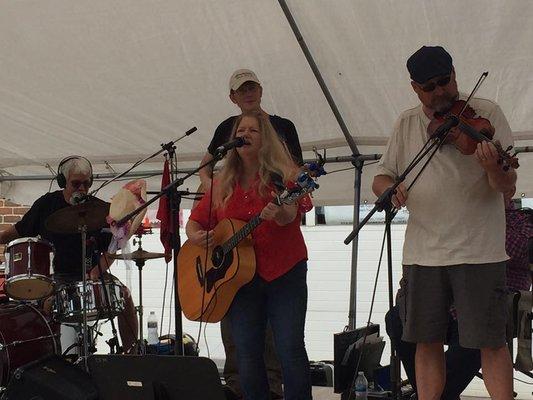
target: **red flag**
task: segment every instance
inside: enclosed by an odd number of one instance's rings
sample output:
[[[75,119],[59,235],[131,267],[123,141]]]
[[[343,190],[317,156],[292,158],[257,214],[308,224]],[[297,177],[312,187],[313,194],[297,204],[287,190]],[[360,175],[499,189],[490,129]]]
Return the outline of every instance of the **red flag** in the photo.
[[[170,221],[170,206],[168,197],[164,194],[159,200],[159,205],[156,217],[160,222],[160,238],[165,250],[165,259],[167,263],[171,261],[172,257],[172,248],[171,239],[172,235]],[[170,183],[170,173],[168,160],[165,160],[161,184],[161,190]]]

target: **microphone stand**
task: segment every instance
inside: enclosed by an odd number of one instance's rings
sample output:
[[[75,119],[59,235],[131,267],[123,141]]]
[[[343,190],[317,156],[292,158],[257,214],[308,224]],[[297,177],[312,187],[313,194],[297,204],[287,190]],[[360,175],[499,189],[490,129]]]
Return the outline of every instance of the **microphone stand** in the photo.
[[[385,211],[385,230],[387,253],[388,288],[389,306],[389,312],[394,306],[392,255],[391,228],[392,223],[397,211],[393,209],[392,197],[395,193],[397,188],[432,149],[434,150],[429,156],[415,180],[435,155],[437,150],[442,146],[450,130],[459,124],[459,119],[454,116],[449,116],[447,121],[438,128],[433,137],[429,138],[419,152],[413,159],[401,175],[397,177],[395,183],[381,194],[375,203],[374,207],[368,214],[352,231],[343,242],[347,245],[358,235],[360,231],[377,211]],[[401,396],[400,359],[395,346],[391,346],[390,365],[391,389],[391,398],[395,400],[400,400]],[[353,398],[350,390],[349,399]],[[357,370],[353,373],[357,374]]]
[[[179,225],[176,224],[179,213],[179,205],[181,201],[181,196],[191,194],[189,191],[176,191],[175,189],[183,184],[186,179],[195,174],[204,167],[215,164],[223,158],[229,149],[224,149],[221,151],[217,151],[211,160],[201,165],[197,168],[188,173],[183,177],[174,179],[152,198],[116,222],[117,227],[122,225],[163,196],[166,194],[171,202],[171,217],[170,228],[173,229],[172,234],[172,239],[174,275],[175,323],[175,355],[183,355],[182,309],[179,301],[178,286],[178,262],[177,257],[180,247],[179,240]],[[169,148],[165,150],[174,156],[174,148],[173,144],[169,143]]]
[[[183,340],[183,331],[181,313],[181,306],[178,291],[178,276],[177,272],[178,264],[178,254],[181,248],[181,239],[179,231],[179,213],[182,197],[182,193],[177,190],[177,186],[168,190],[167,194],[169,202],[170,225],[169,227],[171,234],[171,243],[173,264],[174,303],[175,341],[174,354],[180,356],[184,355]],[[170,168],[170,177],[171,181],[177,180],[177,163],[175,151],[176,147],[170,143],[162,146],[163,150],[167,151]]]
[[[165,151],[167,146],[172,147],[176,143],[186,137],[195,132],[198,129],[195,127],[193,127],[187,131],[180,137],[166,144],[162,144],[162,149],[149,156],[134,163],[130,168],[114,177],[108,180],[103,182],[100,186],[88,194],[93,196],[101,189],[111,183],[124,176],[136,167],[140,165],[150,159],[154,158],[158,155]]]

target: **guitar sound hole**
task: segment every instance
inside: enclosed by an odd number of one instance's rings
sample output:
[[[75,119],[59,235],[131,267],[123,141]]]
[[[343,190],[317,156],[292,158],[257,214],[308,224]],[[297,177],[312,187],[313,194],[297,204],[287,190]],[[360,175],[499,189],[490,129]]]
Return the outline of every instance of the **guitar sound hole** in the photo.
[[[223,265],[225,256],[223,250],[222,246],[217,246],[213,251],[212,255],[212,259],[213,267],[216,269],[220,268]]]
[[[213,268],[209,269],[206,274],[206,290],[209,294],[217,281],[225,278],[228,268],[232,265],[233,259],[233,251],[225,255],[221,247],[218,247],[213,250],[212,257]]]

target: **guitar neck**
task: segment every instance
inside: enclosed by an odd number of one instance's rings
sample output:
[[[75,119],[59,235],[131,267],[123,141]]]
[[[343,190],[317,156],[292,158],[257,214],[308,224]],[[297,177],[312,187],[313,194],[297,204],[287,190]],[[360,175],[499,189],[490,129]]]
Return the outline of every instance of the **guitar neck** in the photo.
[[[247,223],[229,239],[222,245],[225,254],[229,253],[235,247],[245,238],[263,221],[260,216],[260,214],[257,214]],[[272,200],[275,205],[280,206],[283,202],[277,197]]]
[[[263,221],[260,217],[260,214],[257,214],[247,223],[222,245],[223,251],[227,254],[234,248],[245,238]]]

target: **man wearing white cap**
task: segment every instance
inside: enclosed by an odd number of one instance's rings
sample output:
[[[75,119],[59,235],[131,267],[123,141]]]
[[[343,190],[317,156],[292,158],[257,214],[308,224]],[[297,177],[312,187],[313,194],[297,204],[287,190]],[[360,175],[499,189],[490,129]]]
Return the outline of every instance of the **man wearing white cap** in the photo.
[[[269,115],[261,108],[262,86],[255,73],[248,69],[238,69],[231,76],[229,82],[229,99],[240,108],[241,112],[254,111],[259,111],[267,115],[274,128],[286,146],[293,160],[299,165],[303,164],[302,153],[296,129],[291,120],[274,115]],[[226,353],[226,360],[224,368],[224,376],[226,383],[226,395],[228,399],[242,399],[234,345],[229,320],[223,319],[221,323],[221,334]],[[265,360],[272,400],[282,398],[282,386],[281,367],[275,352],[272,332],[268,326],[265,345]],[[201,165],[212,160],[218,147],[229,141],[237,115],[228,118],[219,124],[216,130],[206,153],[201,161]],[[204,190],[210,187],[213,168],[209,166],[202,169],[199,173]]]
[[[263,89],[259,80],[254,72],[248,69],[238,69],[230,76],[229,86],[230,92],[229,97],[231,101],[239,107],[242,112],[249,111],[260,111],[268,115],[261,107],[261,100]],[[269,115],[270,121],[278,134],[287,147],[294,161],[299,165],[303,164],[302,153],[297,132],[293,122],[288,119],[280,117],[276,115]],[[237,116],[236,115],[228,118],[219,124],[215,131],[214,135],[208,148],[201,162],[203,164],[213,159],[213,155],[218,147],[229,141],[232,129]],[[199,173],[202,184],[204,188],[210,188],[212,167],[204,167]]]

